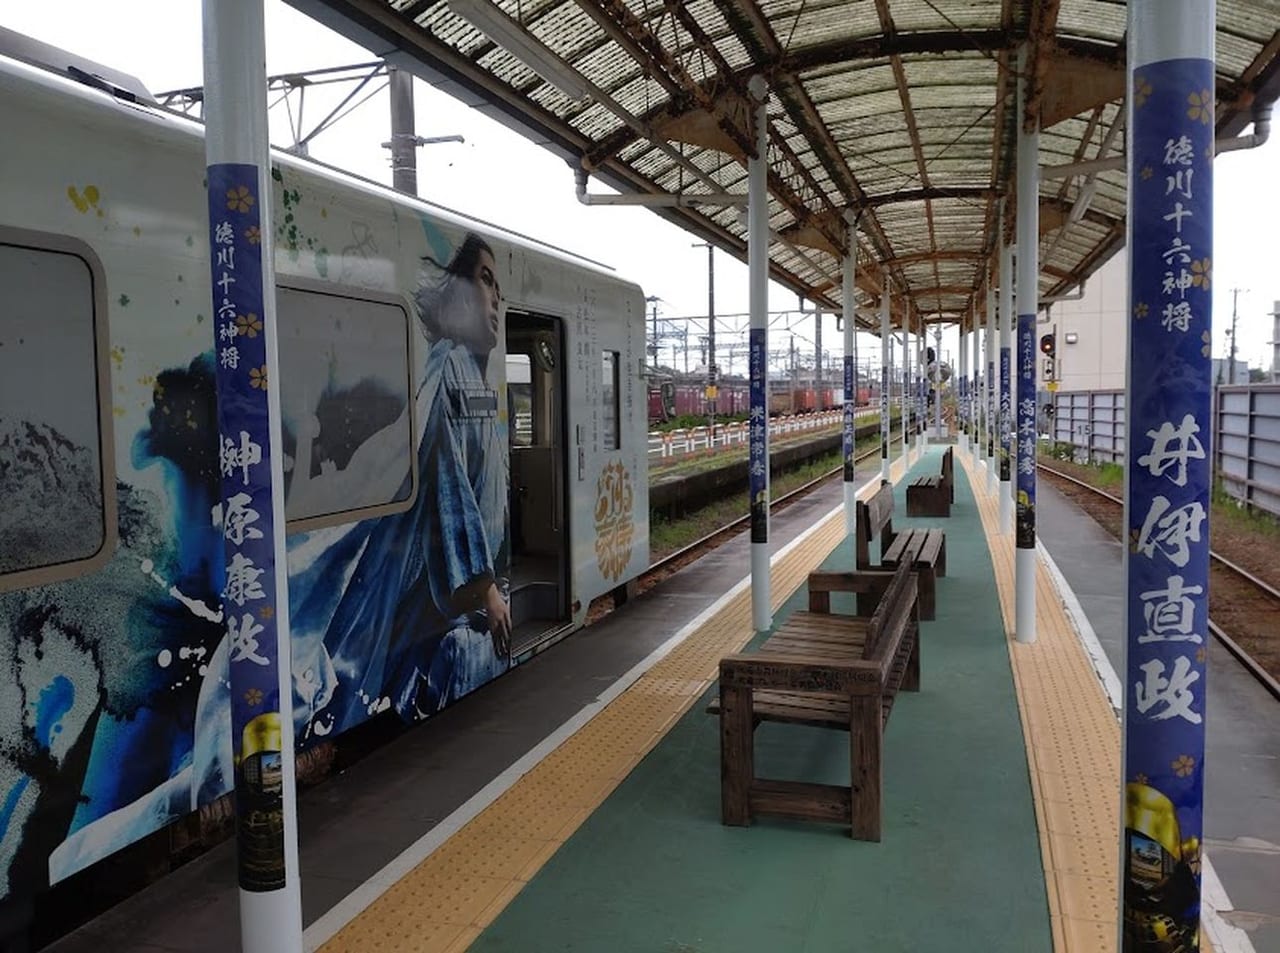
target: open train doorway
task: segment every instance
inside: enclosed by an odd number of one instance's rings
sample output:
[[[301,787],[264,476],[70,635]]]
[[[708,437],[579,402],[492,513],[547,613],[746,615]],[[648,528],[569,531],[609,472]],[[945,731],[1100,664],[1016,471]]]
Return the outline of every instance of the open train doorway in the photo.
[[[563,631],[571,622],[569,611],[569,579],[566,460],[565,387],[562,321],[553,317],[508,310],[506,319],[508,409],[510,432],[510,577],[513,632],[511,654],[514,659]]]

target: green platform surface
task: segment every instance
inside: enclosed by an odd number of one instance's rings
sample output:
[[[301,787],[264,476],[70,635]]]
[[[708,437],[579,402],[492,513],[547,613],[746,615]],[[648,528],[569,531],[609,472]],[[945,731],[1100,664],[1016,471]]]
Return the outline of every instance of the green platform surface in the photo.
[[[950,518],[906,519],[903,490],[909,478],[898,484],[894,523],[944,526],[947,533],[948,575],[938,585],[938,620],[921,624],[921,692],[900,695],[885,730],[883,841],[873,844],[850,839],[847,826],[759,819],[746,829],[721,825],[718,720],[704,711],[715,686],[675,726],[472,945],[476,953],[567,951],[590,953],[833,953],[837,951],[1051,951],[1051,930],[1027,764],[992,565],[974,499],[963,469],[956,467],[956,500]],[[760,776],[847,784],[849,740],[844,732],[764,723],[756,732],[756,771]],[[853,566],[853,540],[847,538],[823,563],[825,569],[847,569]],[[910,476],[938,473],[942,450],[932,447]],[[775,616],[775,626],[808,601],[802,587]]]

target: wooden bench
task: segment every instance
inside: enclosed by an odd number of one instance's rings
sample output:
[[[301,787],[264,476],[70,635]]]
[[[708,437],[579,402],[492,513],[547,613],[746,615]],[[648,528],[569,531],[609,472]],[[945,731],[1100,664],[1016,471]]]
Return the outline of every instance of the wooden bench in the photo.
[[[952,449],[948,448],[943,455],[941,476],[916,478],[906,489],[906,512],[909,517],[949,517],[951,505],[954,501],[954,479]]]
[[[859,571],[876,569],[889,570],[907,562],[919,576],[920,617],[924,620],[936,619],[936,578],[946,576],[946,553],[945,532],[936,528],[914,528],[895,533],[892,524],[894,501],[892,485],[883,480],[880,488],[869,501],[857,501],[856,567]],[[870,555],[871,541],[879,535],[881,554],[879,566],[872,564]]]
[[[755,815],[772,815],[800,819],[850,823],[852,838],[880,841],[881,826],[883,730],[899,690],[919,690],[917,579],[904,564],[894,573],[815,573],[809,577],[810,611],[795,613],[753,653],[732,655],[720,660],[720,700],[708,710],[719,712],[721,735],[722,822],[727,825],[748,826]],[[850,786],[843,786],[757,778],[754,771],[753,729],[763,720],[847,730],[850,734]],[[877,596],[879,602],[871,618],[829,613],[829,592],[848,591]]]

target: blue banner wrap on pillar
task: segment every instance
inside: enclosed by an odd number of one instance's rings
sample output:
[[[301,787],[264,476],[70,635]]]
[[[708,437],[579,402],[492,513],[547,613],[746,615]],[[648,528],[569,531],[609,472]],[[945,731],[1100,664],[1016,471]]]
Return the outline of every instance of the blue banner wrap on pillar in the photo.
[[[264,330],[261,243],[261,200],[257,166],[227,163],[207,168],[221,483],[221,518],[225,560],[225,585],[222,604],[227,634],[237,819],[240,830],[239,883],[246,891],[280,890],[285,884],[282,778],[282,759],[294,753],[282,751],[282,717],[292,717],[290,701],[280,699],[275,610],[288,593],[276,593],[268,398],[267,354]]]
[[[996,370],[995,355],[992,354],[987,364],[987,385],[986,418],[987,422],[986,441],[986,454],[989,460],[995,457],[995,448],[996,410],[997,405],[996,382]]]
[[[750,416],[749,445],[749,476],[751,531],[751,542],[756,543],[768,543],[768,494],[767,489],[769,466],[767,451],[766,360],[766,330],[762,328],[751,328],[749,335]]]
[[[881,427],[881,460],[889,460],[890,432],[890,371],[887,363],[882,363],[880,405]]]
[[[1212,176],[1214,147],[1214,63],[1208,59],[1178,59],[1138,67],[1132,74],[1130,310],[1127,490],[1127,661],[1126,666],[1123,863],[1124,951],[1143,950],[1153,929],[1161,930],[1179,950],[1198,950],[1205,734],[1206,652],[1208,645],[1211,361]]]
[[[854,361],[852,355],[846,355],[843,360],[843,371],[844,401],[842,450],[843,454],[843,481],[849,483],[855,481],[855,429],[856,391],[854,369]]]
[[[1003,346],[1000,351],[1000,372],[998,425],[999,435],[999,480],[1008,483],[1011,479],[1011,464],[1010,453],[1011,449],[1010,428],[1012,422],[1011,391],[1011,349]]]
[[[1016,547],[1022,549],[1035,549],[1035,539],[1036,413],[1034,337],[1036,314],[1018,315],[1017,326],[1018,371],[1017,394],[1017,479],[1015,533]]]

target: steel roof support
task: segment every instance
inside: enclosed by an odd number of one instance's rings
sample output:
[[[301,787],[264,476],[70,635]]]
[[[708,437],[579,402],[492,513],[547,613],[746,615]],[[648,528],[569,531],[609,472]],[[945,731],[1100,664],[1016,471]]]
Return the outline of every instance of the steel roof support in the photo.
[[[247,953],[302,953],[302,922],[297,844],[292,671],[282,463],[283,459],[273,256],[272,190],[268,137],[263,3],[235,0],[203,0],[205,124],[214,346],[217,356],[216,395],[222,480],[221,517],[226,576],[223,609],[226,624],[231,742],[238,807],[237,845],[242,949]],[[244,333],[245,321],[260,314],[262,335]]]
[[[1025,48],[1020,52],[1017,157],[1017,274],[1016,278],[1018,323],[1017,355],[1018,367],[1017,410],[1017,491],[1015,581],[1015,639],[1022,644],[1036,640],[1036,610],[1035,579],[1037,567],[1035,524],[1037,418],[1036,362],[1033,338],[1038,307],[1039,219],[1038,116],[1027,108],[1030,93],[1029,70],[1029,51]]]
[[[754,78],[750,91],[756,103],[754,111],[755,155],[748,161],[748,266],[750,322],[749,343],[750,400],[749,459],[752,617],[754,629],[760,633],[771,626],[769,527],[769,480],[767,363],[769,228],[767,174],[767,86],[762,78]]]

